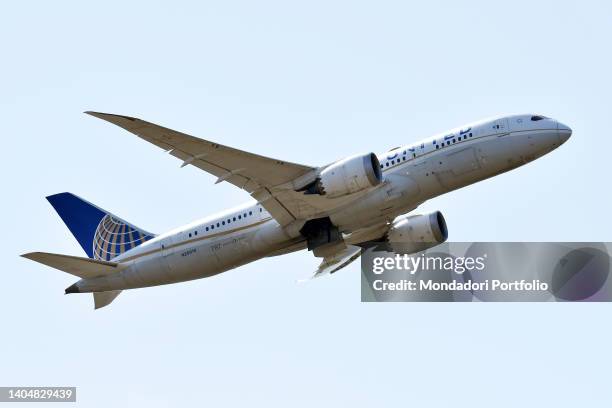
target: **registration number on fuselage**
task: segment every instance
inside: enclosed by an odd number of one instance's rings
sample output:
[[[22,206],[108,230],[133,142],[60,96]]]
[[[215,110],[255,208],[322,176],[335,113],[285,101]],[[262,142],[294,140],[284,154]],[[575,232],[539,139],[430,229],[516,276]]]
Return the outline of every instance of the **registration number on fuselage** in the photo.
[[[197,249],[195,248],[190,248],[180,254],[184,257],[189,256],[197,252]]]

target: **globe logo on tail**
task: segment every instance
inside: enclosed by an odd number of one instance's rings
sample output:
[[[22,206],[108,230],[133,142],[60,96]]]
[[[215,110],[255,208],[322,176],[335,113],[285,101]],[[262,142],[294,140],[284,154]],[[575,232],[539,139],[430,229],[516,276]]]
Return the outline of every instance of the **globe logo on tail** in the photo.
[[[107,213],[100,221],[95,232],[93,242],[93,255],[96,260],[110,261],[117,256],[135,247],[152,238],[152,236],[145,234],[141,231]]]

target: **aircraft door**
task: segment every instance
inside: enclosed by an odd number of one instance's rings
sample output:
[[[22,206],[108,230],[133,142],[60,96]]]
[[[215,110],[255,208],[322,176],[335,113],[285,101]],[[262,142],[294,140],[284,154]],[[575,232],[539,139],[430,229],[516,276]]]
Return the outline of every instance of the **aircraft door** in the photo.
[[[160,265],[163,270],[165,274],[169,275],[171,270],[171,259],[173,251],[172,250],[172,241],[170,237],[160,240],[160,254],[161,252],[160,261]]]
[[[492,133],[495,134],[504,133],[508,133],[509,131],[508,121],[507,118],[503,118],[493,121],[492,126]]]

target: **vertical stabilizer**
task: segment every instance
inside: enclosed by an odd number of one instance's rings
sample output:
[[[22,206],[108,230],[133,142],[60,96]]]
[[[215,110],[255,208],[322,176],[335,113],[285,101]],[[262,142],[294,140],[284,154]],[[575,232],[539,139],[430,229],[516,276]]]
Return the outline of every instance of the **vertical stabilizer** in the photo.
[[[155,234],[145,231],[71,193],[59,193],[46,198],[55,209],[88,256],[93,259],[106,261],[110,261],[118,255],[143,243],[153,238]]]

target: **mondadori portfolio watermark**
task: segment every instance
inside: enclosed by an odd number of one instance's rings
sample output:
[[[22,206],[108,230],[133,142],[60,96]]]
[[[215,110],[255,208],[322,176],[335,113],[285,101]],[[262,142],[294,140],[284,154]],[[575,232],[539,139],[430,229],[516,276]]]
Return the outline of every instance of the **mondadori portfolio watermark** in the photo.
[[[609,251],[612,245],[605,243],[479,243],[448,243],[414,254],[401,253],[401,246],[394,245],[394,252],[389,251],[389,246],[371,246],[362,252],[362,301],[582,301],[612,301],[612,287],[608,276],[610,272],[610,260]]]

